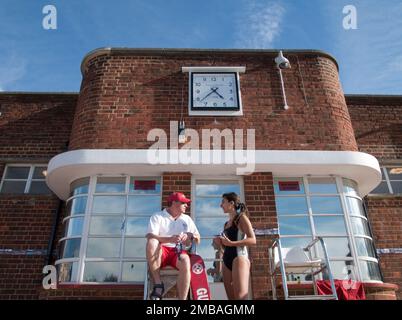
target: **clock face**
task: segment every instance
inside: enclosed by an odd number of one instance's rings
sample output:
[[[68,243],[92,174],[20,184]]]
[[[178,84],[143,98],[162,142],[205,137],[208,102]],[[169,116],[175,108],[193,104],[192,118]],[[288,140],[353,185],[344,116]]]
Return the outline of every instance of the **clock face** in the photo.
[[[238,85],[237,80],[237,76],[236,72],[202,73],[195,72],[191,74],[191,106],[193,110],[239,110]]]

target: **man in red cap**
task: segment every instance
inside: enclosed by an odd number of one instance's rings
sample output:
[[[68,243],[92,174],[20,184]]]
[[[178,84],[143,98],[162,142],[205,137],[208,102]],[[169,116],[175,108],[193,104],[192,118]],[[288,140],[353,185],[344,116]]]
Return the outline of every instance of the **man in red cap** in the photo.
[[[175,192],[169,196],[168,201],[169,207],[159,212],[152,215],[148,224],[146,252],[150,273],[154,282],[154,286],[149,298],[153,300],[161,299],[164,292],[164,286],[160,278],[159,269],[169,265],[179,270],[177,282],[178,296],[180,300],[186,300],[189,289],[191,276],[190,271],[190,260],[186,251],[177,252],[176,248],[179,243],[188,246],[194,241],[198,244],[200,241],[200,235],[193,221],[189,215],[185,214],[186,209],[191,200],[187,199],[183,193]]]

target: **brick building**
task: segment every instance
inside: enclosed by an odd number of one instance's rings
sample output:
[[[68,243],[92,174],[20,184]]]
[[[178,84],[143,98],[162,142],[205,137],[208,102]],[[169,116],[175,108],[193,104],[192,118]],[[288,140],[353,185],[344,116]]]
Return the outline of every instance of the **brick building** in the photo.
[[[364,282],[367,299],[401,299],[399,287],[402,283],[402,96],[345,95],[341,89],[336,60],[325,52],[289,50],[284,53],[293,67],[282,71],[289,109],[285,109],[279,73],[274,60],[279,52],[267,50],[96,49],[85,57],[81,66],[83,77],[79,93],[0,93],[0,289],[0,299],[142,299],[145,270],[144,232],[150,214],[164,207],[170,191],[182,191],[193,198],[190,213],[199,227],[203,241],[198,249],[211,269],[215,256],[211,244],[212,237],[222,229],[225,218],[219,207],[221,193],[231,190],[239,193],[248,206],[257,236],[257,245],[251,248],[251,299],[272,299],[271,284],[268,275],[268,248],[275,233],[280,232],[283,247],[306,244],[316,235],[322,236],[326,242],[335,279],[351,278]],[[57,265],[58,285],[56,290],[42,289],[43,267],[48,264]],[[254,151],[255,167],[249,173],[244,170],[246,162],[239,161],[223,152],[235,149]],[[300,279],[289,284],[297,292],[309,292],[308,279]],[[211,149],[207,155],[196,153],[190,162],[182,146],[191,144],[193,151]],[[179,143],[179,125],[184,120],[187,144]],[[149,150],[156,144],[162,151],[149,157]],[[215,291],[221,284],[209,279]]]

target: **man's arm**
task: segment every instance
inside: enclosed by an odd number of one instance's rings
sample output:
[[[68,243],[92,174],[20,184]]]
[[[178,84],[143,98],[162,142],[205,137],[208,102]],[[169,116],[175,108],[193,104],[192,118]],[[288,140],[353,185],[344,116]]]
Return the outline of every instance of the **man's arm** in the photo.
[[[158,240],[161,244],[164,243],[175,243],[179,242],[180,238],[180,236],[179,235],[175,235],[166,237],[159,236],[152,233],[148,233],[146,236],[146,237],[148,240],[153,238],[154,239]]]

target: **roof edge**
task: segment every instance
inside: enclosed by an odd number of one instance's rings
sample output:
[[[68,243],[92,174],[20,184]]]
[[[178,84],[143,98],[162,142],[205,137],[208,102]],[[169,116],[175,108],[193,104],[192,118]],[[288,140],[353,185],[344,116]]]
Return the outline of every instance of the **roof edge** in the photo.
[[[285,53],[296,54],[294,53],[313,54],[317,54],[330,59],[334,62],[339,73],[339,66],[337,61],[334,56],[322,50],[304,49],[211,49],[172,48],[130,48],[118,47],[114,48],[110,47],[100,47],[89,52],[85,55],[81,63],[81,67],[80,67],[82,75],[84,75],[85,66],[90,59],[103,54],[140,54],[144,55],[155,54],[174,54],[181,53],[185,54],[214,53],[239,53],[262,54],[277,54],[281,50]]]

